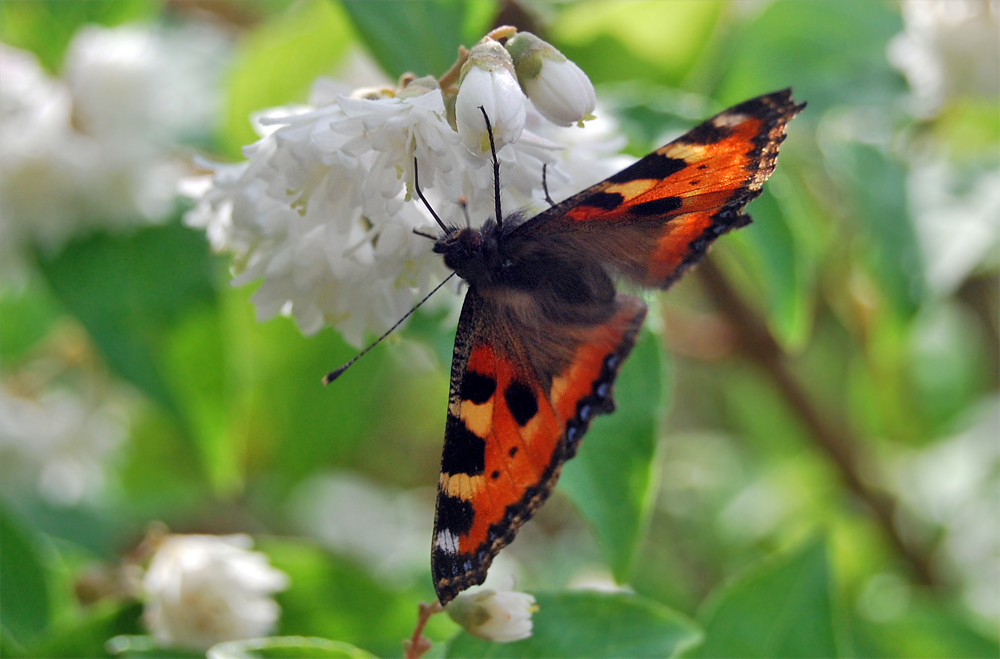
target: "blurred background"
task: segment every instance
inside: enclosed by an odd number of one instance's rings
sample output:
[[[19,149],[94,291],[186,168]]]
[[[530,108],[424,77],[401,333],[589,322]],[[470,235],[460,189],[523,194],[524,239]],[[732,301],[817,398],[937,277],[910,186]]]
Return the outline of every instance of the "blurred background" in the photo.
[[[288,317],[256,323],[248,287],[231,287],[228,258],[211,252],[206,234],[181,223],[193,203],[177,193],[179,181],[197,173],[195,155],[233,162],[256,136],[247,117],[264,108],[303,101],[322,74],[355,86],[447,71],[460,44],[471,45],[495,25],[512,24],[551,41],[593,79],[602,111],[617,121],[629,154],[639,157],[728,105],[788,86],[808,107],[792,124],[775,174],[750,208],[754,225],[719,240],[710,258],[666,294],[650,294],[651,326],[617,385],[618,413],[597,421],[550,501],[495,562],[493,573],[516,574],[518,590],[626,589],[698,622],[707,640],[691,656],[996,657],[1000,651],[1000,408],[998,368],[1000,224],[1000,5],[987,1],[847,2],[335,2],[331,0],[5,0],[0,6],[0,575],[0,649],[4,656],[103,656],[109,637],[147,634],[138,579],[163,533],[251,534],[256,549],[287,576],[276,633],[343,640],[380,656],[401,656],[420,601],[433,599],[428,560],[455,316],[448,303],[420,314],[329,389],[319,379],[356,352],[330,327],[306,338]],[[753,643],[778,610],[815,633],[780,647]],[[444,641],[459,628],[439,615],[427,635]]]

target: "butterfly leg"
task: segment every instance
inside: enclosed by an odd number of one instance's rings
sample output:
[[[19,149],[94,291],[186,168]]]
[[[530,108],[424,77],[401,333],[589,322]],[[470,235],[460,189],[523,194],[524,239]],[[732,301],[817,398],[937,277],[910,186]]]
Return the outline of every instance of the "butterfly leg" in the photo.
[[[544,198],[551,206],[555,206],[555,204],[551,198],[547,186],[547,163],[543,163],[542,176],[542,185],[544,193]]]

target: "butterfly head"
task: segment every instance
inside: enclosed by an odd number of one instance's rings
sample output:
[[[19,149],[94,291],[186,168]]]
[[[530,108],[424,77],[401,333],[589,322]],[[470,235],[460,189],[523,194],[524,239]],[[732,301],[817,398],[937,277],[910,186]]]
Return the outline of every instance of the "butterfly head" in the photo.
[[[438,239],[433,248],[434,252],[442,254],[446,266],[453,270],[463,279],[472,284],[482,283],[490,279],[490,272],[496,267],[499,256],[493,222],[489,221],[482,229],[470,228],[450,228],[442,238]]]

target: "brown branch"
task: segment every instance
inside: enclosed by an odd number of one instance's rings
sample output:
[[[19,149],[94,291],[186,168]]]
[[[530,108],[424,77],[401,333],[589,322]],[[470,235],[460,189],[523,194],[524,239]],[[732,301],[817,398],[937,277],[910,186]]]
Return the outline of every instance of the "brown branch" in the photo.
[[[432,642],[422,635],[424,629],[431,616],[445,611],[439,601],[436,600],[429,604],[421,602],[418,609],[418,620],[411,638],[403,641],[404,655],[404,659],[418,659],[431,648]]]
[[[907,542],[899,533],[896,526],[897,506],[895,501],[883,491],[872,486],[861,477],[862,465],[871,464],[861,444],[848,429],[823,416],[815,406],[786,365],[783,352],[760,317],[742,301],[711,259],[706,259],[697,269],[706,286],[707,291],[718,309],[737,330],[737,351],[756,364],[766,373],[808,430],[818,446],[834,463],[848,489],[868,505],[881,528],[895,549],[906,559],[919,582],[932,586],[938,584],[928,555],[923,549]]]

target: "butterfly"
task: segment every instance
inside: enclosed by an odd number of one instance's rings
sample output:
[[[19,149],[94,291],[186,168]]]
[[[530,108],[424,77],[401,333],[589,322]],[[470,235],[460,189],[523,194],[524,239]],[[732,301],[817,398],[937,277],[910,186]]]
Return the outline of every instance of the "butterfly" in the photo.
[[[640,298],[616,290],[618,279],[647,288],[667,288],[703,256],[716,237],[752,221],[743,211],[772,173],[788,122],[806,106],[792,101],[790,89],[754,98],[724,111],[618,173],[531,218],[499,214],[479,227],[446,227],[432,249],[469,285],[457,327],[432,546],[432,575],[437,596],[445,605],[464,589],[483,582],[491,562],[548,498],[566,461],[574,456],[594,416],[615,410],[612,392],[619,369],[634,345],[648,309]]]

